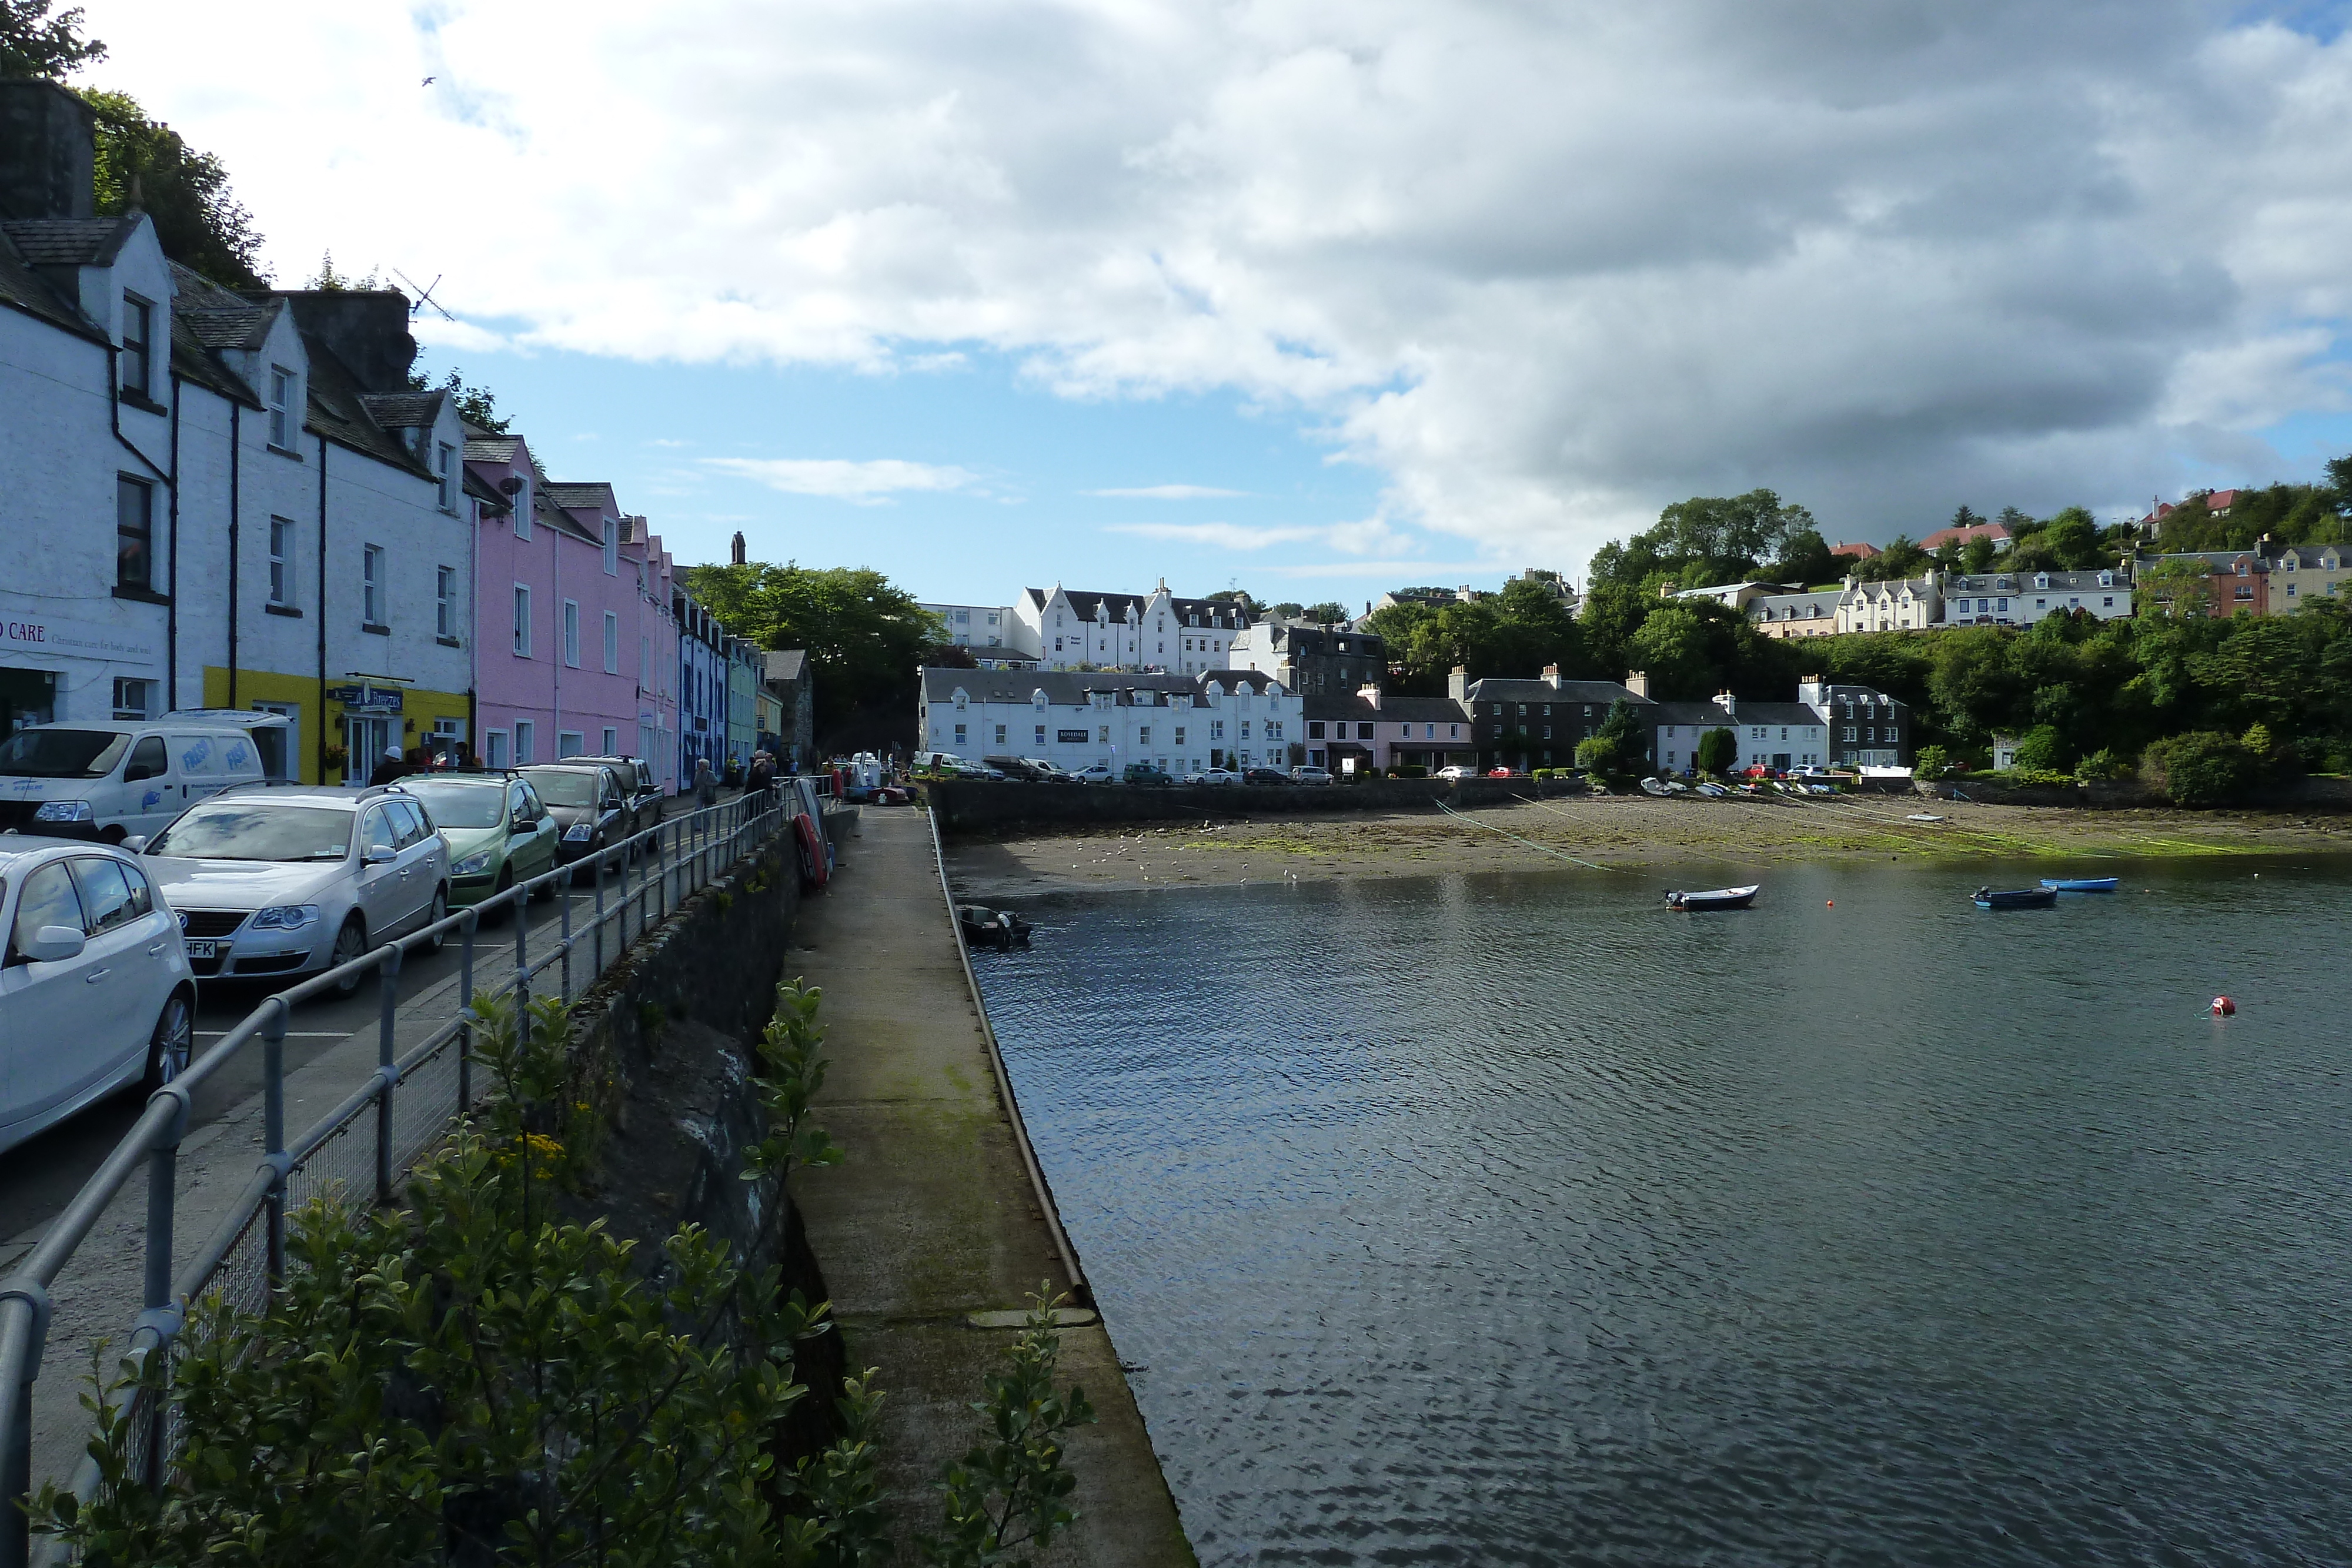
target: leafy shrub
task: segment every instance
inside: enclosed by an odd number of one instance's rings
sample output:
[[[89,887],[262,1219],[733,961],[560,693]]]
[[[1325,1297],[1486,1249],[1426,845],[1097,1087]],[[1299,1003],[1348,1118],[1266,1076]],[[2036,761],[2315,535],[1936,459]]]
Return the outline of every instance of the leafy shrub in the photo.
[[[1576,750],[1576,766],[1590,773],[1611,777],[1617,776],[1623,772],[1622,756],[1618,743],[1612,737],[1598,736],[1580,741]]]
[[[1424,765],[1401,765],[1391,769],[1390,777],[1402,778],[1418,779],[1427,777],[1428,770]]]
[[[1728,727],[1717,727],[1708,731],[1700,737],[1696,751],[1696,765],[1700,772],[1721,775],[1730,769],[1738,759],[1738,738]]]
[[[1950,757],[1944,747],[1934,745],[1920,748],[1915,758],[1914,769],[1915,777],[1927,781],[1941,778],[1951,769]]]
[[[2198,808],[2225,804],[2241,797],[2259,778],[2260,761],[2237,737],[2210,732],[2192,732],[2155,742],[2143,758],[2143,772],[2177,805]]]
[[[2103,748],[2082,759],[2076,766],[2075,776],[2080,780],[2105,780],[2127,777],[2134,771],[2132,763],[2111,748]]]
[[[2054,725],[2040,725],[2029,731],[2019,742],[2015,755],[2015,767],[2018,770],[2071,774],[2074,758],[2068,742]]]

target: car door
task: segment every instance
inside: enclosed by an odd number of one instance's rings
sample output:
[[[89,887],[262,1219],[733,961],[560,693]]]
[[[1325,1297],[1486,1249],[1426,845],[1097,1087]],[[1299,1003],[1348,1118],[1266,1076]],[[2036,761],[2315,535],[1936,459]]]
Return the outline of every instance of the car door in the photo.
[[[414,909],[403,882],[398,848],[399,830],[391,820],[386,805],[379,803],[362,812],[358,841],[360,861],[355,872],[358,892],[357,902],[366,922],[370,942],[380,942],[393,937]]]
[[[555,833],[551,820],[530,784],[518,779],[509,786],[508,801],[510,841],[509,856],[517,882],[528,881],[552,870],[555,858]],[[530,825],[517,828],[517,822]]]
[[[146,916],[152,905],[142,883],[136,895],[122,865],[110,857],[78,856],[69,862],[84,915],[87,945],[82,956],[98,961],[84,976],[84,1027],[68,1094],[79,1094],[119,1070],[125,1057],[142,1053],[167,988],[157,989],[163,936]]]
[[[436,852],[444,847],[414,800],[388,800],[383,808],[392,819],[402,895],[405,903],[403,930],[422,926],[430,912],[432,896],[441,879]]]
[[[137,739],[125,761],[122,776],[122,823],[126,835],[153,836],[171,821],[180,809],[179,790],[173,782],[164,737],[159,735],[147,735]]]
[[[91,974],[110,967],[93,946],[73,959],[44,963],[28,960],[23,951],[42,927],[56,925],[83,931],[87,923],[67,860],[47,862],[25,874],[18,894],[4,967],[0,967],[0,1009],[9,1019],[9,1054],[0,1083],[5,1083],[5,1105],[0,1105],[0,1125],[20,1122],[61,1103],[77,1077],[79,1058],[70,1042],[95,1037],[89,1020],[107,976]]]

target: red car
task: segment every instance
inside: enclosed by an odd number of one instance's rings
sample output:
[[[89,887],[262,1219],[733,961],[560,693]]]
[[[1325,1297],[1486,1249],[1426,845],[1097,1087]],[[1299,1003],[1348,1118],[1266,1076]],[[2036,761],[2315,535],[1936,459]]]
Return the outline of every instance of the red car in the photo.
[[[1507,767],[1496,767],[1489,770],[1486,776],[1490,778],[1504,779],[1514,777],[1513,770]]]

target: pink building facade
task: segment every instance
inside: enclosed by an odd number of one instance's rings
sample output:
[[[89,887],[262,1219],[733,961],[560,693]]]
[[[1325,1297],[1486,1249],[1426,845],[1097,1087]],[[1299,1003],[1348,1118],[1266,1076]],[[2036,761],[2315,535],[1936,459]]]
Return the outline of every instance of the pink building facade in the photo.
[[[677,628],[671,610],[673,563],[641,518],[625,515],[609,484],[551,481],[520,435],[484,435],[467,440],[465,456],[470,476],[506,502],[480,507],[476,568],[477,753],[490,767],[522,766],[579,755],[626,754],[646,757],[667,791],[677,789]]]

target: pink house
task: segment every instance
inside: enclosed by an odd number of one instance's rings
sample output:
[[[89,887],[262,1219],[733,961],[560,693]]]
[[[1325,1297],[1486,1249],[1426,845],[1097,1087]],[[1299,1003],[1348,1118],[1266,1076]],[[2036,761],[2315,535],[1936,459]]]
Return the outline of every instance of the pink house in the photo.
[[[668,790],[677,789],[675,727],[676,630],[669,610],[671,563],[641,519],[624,515],[609,484],[550,481],[520,435],[469,437],[465,460],[472,476],[507,499],[504,512],[485,506],[478,528],[476,636],[478,755],[491,767],[520,766],[587,753],[646,756]]]

